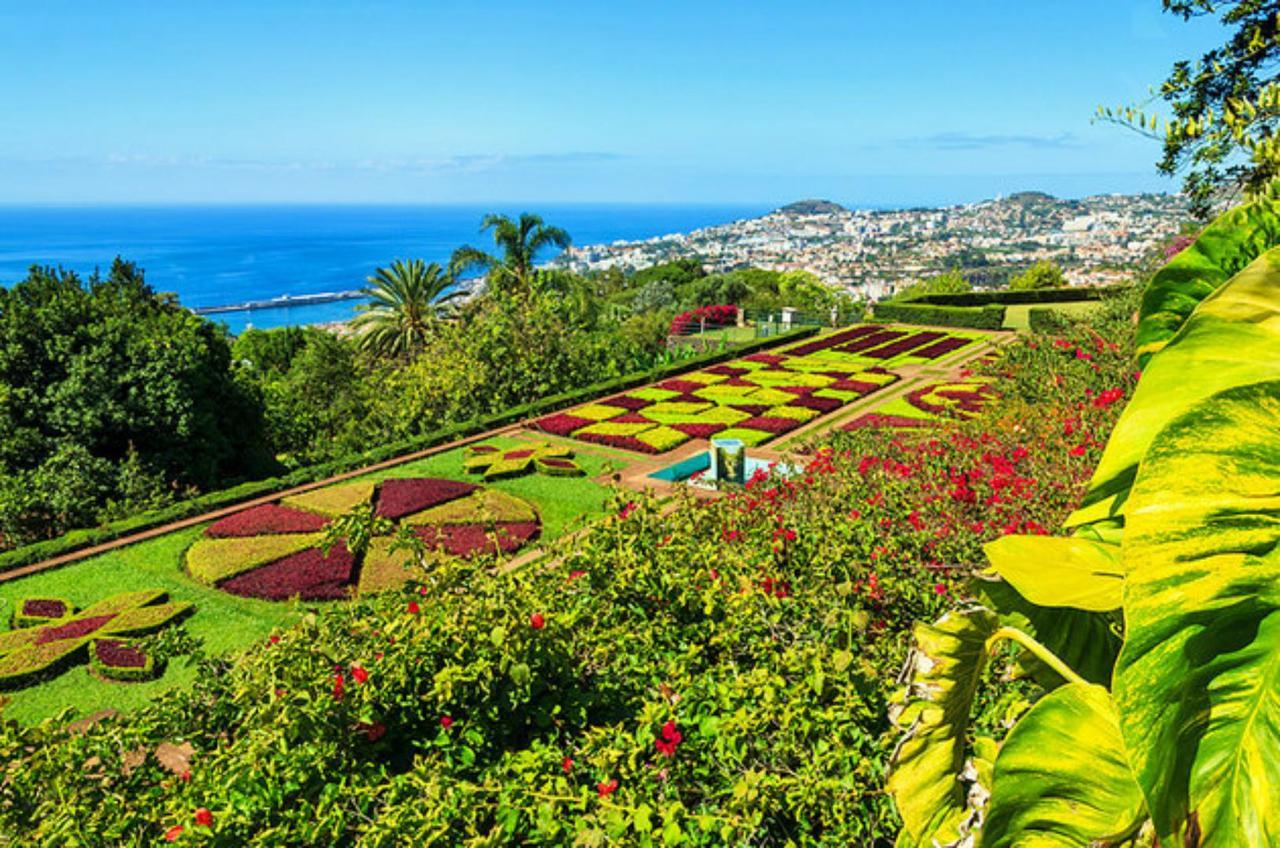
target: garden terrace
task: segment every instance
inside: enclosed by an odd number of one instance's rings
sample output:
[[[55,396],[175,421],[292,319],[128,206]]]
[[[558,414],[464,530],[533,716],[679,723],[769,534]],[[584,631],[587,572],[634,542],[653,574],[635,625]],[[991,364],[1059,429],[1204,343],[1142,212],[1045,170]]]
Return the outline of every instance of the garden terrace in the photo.
[[[917,368],[938,366],[964,349],[977,350],[986,337],[981,334],[910,328],[894,328],[870,323],[833,332],[777,351],[756,353],[538,419],[530,426],[546,434],[645,454],[664,454],[695,440],[736,437],[750,447],[764,445],[886,389]]]

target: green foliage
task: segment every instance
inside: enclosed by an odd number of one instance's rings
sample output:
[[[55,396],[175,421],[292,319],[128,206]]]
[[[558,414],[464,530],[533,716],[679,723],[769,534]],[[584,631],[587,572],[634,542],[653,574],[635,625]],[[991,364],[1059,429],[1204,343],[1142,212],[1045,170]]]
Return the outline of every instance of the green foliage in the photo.
[[[896,301],[911,301],[930,295],[952,295],[970,292],[972,287],[969,281],[958,270],[950,270],[915,283],[902,290],[895,293],[892,299]]]
[[[1201,231],[1194,241],[1179,252],[1155,273],[1144,294],[1140,311],[1137,344],[1140,366],[1168,343],[1183,325],[1197,305],[1264,252],[1280,244],[1280,201],[1271,197],[1263,197],[1249,204],[1226,211]]]
[[[0,424],[0,534],[9,546],[48,537],[94,522],[112,500],[116,513],[161,502],[190,487],[209,489],[270,468],[263,448],[261,415],[250,392],[232,377],[229,342],[222,331],[178,306],[171,297],[154,294],[133,265],[116,260],[106,278],[93,277],[85,284],[73,273],[34,267],[26,279],[0,292]]]
[[[561,228],[546,224],[540,216],[525,212],[515,219],[499,214],[489,214],[482,219],[481,230],[491,232],[497,254],[488,254],[470,246],[459,247],[454,253],[450,269],[452,275],[460,277],[471,270],[484,271],[487,288],[494,293],[528,292],[534,288],[535,262],[540,252],[550,248],[567,248],[571,242],[569,234]]]
[[[1049,260],[1044,260],[1034,264],[1021,273],[1013,277],[1009,283],[1009,291],[1026,291],[1059,288],[1064,287],[1066,283],[1061,267]]]
[[[955,307],[903,302],[881,301],[873,305],[874,320],[899,323],[997,330],[1001,328],[1004,322],[1005,306],[993,304],[976,307]]]
[[[454,276],[435,263],[428,264],[419,259],[406,261],[397,259],[390,267],[378,269],[360,292],[371,301],[358,306],[359,313],[351,325],[360,346],[374,355],[385,357],[412,357],[422,350],[430,333],[432,323],[442,317],[465,292],[458,287]]]
[[[1164,9],[1185,19],[1219,15],[1227,35],[1224,43],[1207,51],[1198,61],[1178,60],[1159,89],[1159,96],[1168,104],[1173,116],[1166,121],[1133,107],[1099,108],[1099,116],[1163,141],[1163,155],[1157,167],[1168,176],[1185,171],[1183,189],[1202,218],[1226,195],[1259,195],[1280,171],[1280,153],[1276,133],[1280,116],[1280,82],[1275,81],[1274,66],[1280,55],[1280,32],[1273,4],[1263,0],[1164,0]]]

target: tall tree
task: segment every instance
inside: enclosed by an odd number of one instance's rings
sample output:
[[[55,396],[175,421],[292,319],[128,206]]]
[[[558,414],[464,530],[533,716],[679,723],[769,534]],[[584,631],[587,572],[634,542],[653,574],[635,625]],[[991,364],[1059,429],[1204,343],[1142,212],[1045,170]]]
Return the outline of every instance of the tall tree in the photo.
[[[1280,11],[1275,0],[1162,0],[1165,11],[1186,19],[1217,15],[1230,33],[1225,43],[1206,52],[1198,62],[1178,61],[1157,93],[1173,113],[1166,121],[1137,107],[1100,108],[1100,119],[1122,124],[1163,142],[1163,155],[1157,167],[1164,174],[1184,173],[1184,191],[1188,194],[1198,215],[1207,216],[1217,200],[1229,200],[1240,194],[1257,194],[1280,173],[1280,86],[1275,69],[1280,61]]]
[[[360,307],[360,313],[351,324],[362,349],[379,356],[409,358],[424,348],[433,324],[448,312],[456,300],[465,293],[457,287],[453,272],[442,269],[436,262],[428,264],[419,259],[406,261],[397,259],[389,268],[379,268],[360,292],[373,301]]]
[[[473,270],[484,270],[488,287],[501,291],[529,291],[533,286],[534,263],[538,252],[548,247],[566,248],[572,243],[569,234],[561,228],[546,224],[540,216],[523,212],[516,221],[506,215],[492,214],[485,216],[481,224],[481,231],[491,231],[496,253],[490,254],[468,245],[460,248],[453,254],[452,269],[458,276]]]

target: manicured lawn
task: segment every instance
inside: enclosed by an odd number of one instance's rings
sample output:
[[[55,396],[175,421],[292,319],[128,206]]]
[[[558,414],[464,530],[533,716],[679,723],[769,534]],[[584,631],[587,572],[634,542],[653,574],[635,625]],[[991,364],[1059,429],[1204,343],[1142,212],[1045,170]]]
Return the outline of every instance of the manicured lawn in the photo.
[[[1036,308],[1050,308],[1068,317],[1077,318],[1087,315],[1099,305],[1095,302],[1083,301],[1081,302],[1049,303],[1045,304],[1020,304],[1007,306],[1005,315],[1004,328],[1008,329],[1029,330],[1029,310]]]
[[[203,526],[180,531],[58,569],[0,585],[0,629],[7,629],[10,615],[21,599],[34,596],[66,598],[79,608],[119,592],[162,588],[172,600],[193,602],[196,610],[181,625],[201,642],[207,655],[227,655],[265,638],[275,629],[288,625],[301,613],[294,605],[238,597],[189,579],[182,570],[182,554],[203,531]],[[105,682],[89,674],[87,662],[42,683],[4,694],[8,701],[0,715],[28,724],[71,709],[76,717],[109,707],[122,712],[137,708],[164,691],[193,684],[195,665],[176,659],[157,680],[138,683]],[[526,500],[536,508],[542,518],[542,539],[553,540],[602,513],[610,490],[592,479],[622,464],[594,454],[579,452],[576,460],[588,475],[580,478],[551,477],[540,474],[486,483],[486,487],[501,490]],[[463,470],[463,451],[455,450],[361,478],[372,481],[410,477],[442,477],[481,483],[481,478]],[[528,443],[504,437],[486,442],[504,448]]]

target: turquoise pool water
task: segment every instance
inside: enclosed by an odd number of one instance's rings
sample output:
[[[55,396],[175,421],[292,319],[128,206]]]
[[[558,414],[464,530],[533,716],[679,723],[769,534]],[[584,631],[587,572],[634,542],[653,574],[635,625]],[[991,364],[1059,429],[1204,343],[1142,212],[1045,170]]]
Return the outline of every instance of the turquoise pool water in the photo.
[[[710,489],[718,488],[711,461],[711,453],[708,449],[650,474],[649,478],[672,482],[681,482],[701,488]],[[747,456],[745,460],[745,475],[748,480],[758,471],[769,471],[771,462]],[[795,474],[796,469],[789,464],[779,463],[774,468],[785,475]]]

